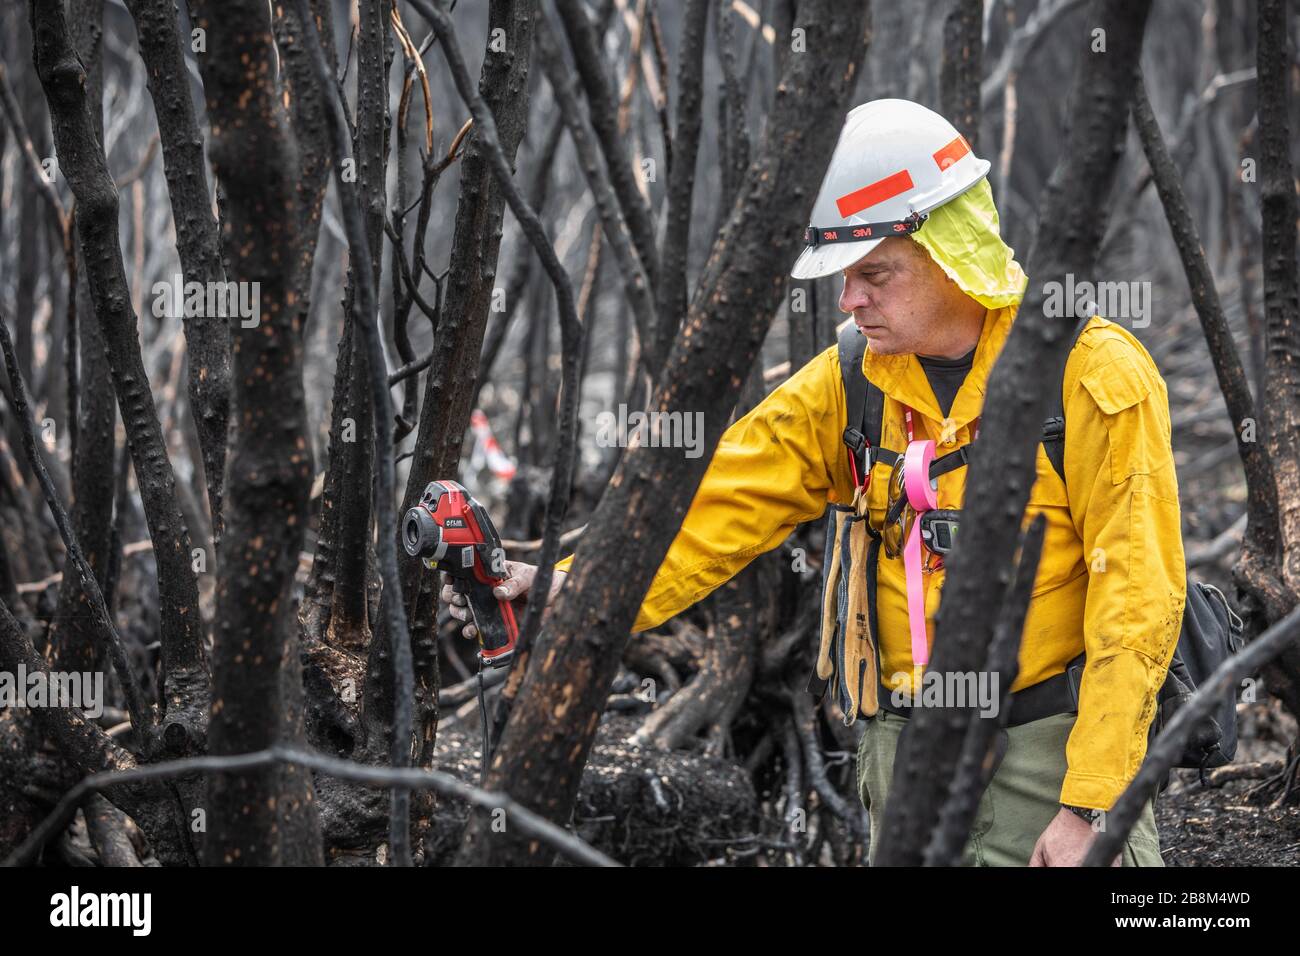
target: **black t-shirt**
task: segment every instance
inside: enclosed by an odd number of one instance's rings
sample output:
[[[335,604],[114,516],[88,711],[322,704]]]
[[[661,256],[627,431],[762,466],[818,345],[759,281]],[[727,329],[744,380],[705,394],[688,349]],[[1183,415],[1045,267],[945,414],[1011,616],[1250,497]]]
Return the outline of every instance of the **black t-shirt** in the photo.
[[[918,355],[918,359],[924,371],[944,415],[948,416],[957,393],[973,363],[976,346],[965,355],[955,359],[922,356]]]

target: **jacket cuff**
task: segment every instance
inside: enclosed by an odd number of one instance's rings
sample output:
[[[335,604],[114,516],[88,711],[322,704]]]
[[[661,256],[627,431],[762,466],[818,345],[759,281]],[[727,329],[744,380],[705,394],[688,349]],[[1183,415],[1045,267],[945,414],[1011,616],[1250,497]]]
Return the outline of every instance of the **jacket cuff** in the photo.
[[[1127,787],[1129,781],[1114,777],[1071,771],[1067,771],[1062,784],[1059,802],[1068,805],[1104,810],[1109,810]]]

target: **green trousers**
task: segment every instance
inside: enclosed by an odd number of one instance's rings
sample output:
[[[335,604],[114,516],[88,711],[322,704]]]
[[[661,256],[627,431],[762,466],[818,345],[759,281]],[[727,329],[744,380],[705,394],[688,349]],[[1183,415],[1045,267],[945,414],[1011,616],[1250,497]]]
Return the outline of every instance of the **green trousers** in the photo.
[[[1065,745],[1075,720],[1074,714],[1060,714],[1007,729],[1007,750],[980,802],[971,834],[963,855],[963,866],[1027,866],[1038,838],[1059,811],[1060,790],[1067,768]],[[872,862],[893,772],[896,747],[907,718],[881,710],[876,717],[865,720],[865,731],[858,748],[858,794],[869,812],[872,841],[870,855]],[[1148,801],[1121,851],[1123,866],[1163,866],[1152,802]]]

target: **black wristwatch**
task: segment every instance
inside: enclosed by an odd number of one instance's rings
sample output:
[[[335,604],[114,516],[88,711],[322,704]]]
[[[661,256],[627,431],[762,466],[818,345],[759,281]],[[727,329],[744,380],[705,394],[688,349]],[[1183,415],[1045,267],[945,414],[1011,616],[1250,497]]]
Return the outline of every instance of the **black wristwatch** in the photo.
[[[1102,816],[1104,811],[1097,809],[1061,804],[1062,807],[1070,811],[1092,825]]]

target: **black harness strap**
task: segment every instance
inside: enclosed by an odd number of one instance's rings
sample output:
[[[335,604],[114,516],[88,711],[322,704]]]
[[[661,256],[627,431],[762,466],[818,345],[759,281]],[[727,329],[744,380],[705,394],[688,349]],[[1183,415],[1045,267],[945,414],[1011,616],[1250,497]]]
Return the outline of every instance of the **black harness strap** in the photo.
[[[855,455],[860,455],[866,439],[865,411],[864,402],[867,390],[867,379],[861,372],[861,366],[866,346],[866,340],[851,322],[838,335],[838,355],[845,398],[848,424],[843,434],[843,441]],[[877,434],[880,425],[877,421]]]
[[[1061,383],[1051,392],[1049,414],[1043,424],[1042,442],[1044,451],[1058,476],[1065,482],[1064,464],[1065,436],[1064,401],[1063,393],[1064,383],[1064,367],[1062,366]],[[1070,345],[1072,350],[1083,330],[1090,320],[1091,316],[1086,316],[1079,320],[1074,330]]]

